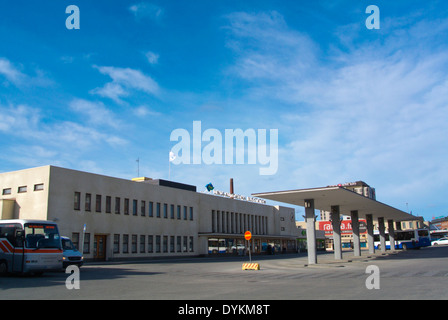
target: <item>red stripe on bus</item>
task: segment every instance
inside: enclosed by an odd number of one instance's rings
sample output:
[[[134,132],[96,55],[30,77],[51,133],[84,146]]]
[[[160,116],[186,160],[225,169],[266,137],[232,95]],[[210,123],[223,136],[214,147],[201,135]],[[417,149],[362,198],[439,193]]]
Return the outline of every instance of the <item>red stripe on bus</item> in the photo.
[[[29,253],[62,253],[63,251],[59,249],[47,249],[43,248],[35,249],[27,249],[23,250],[22,248],[14,248],[11,244],[7,239],[1,239],[0,242],[0,250],[1,250],[6,253],[24,253],[22,252]]]
[[[10,249],[9,251],[7,247],[7,246],[4,245],[3,241],[0,241],[0,248],[3,252],[7,253],[11,253]]]
[[[25,253],[61,253],[64,251],[57,249],[24,249]],[[21,250],[20,251],[21,253]]]
[[[12,252],[14,248],[11,244],[7,239],[3,239],[2,242],[8,249],[11,253]]]

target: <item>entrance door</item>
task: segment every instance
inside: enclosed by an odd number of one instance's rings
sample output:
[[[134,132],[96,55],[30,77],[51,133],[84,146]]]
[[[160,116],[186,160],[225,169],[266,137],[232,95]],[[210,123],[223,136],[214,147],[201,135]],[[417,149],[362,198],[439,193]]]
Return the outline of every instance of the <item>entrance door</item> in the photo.
[[[106,242],[107,236],[105,235],[95,235],[94,238],[94,259],[97,260],[105,260],[106,256]]]

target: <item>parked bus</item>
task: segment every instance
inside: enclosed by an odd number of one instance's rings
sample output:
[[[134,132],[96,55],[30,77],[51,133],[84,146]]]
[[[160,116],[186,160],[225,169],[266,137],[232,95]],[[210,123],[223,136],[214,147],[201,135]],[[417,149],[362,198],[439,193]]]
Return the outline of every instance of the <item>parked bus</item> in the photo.
[[[226,240],[226,239],[209,238],[208,241],[208,253],[211,254],[225,253],[227,252],[226,247],[227,249]]]
[[[394,230],[395,238],[395,248],[404,250],[411,249],[418,249],[424,247],[431,246],[429,231],[428,229],[415,229],[411,230]],[[374,244],[376,249],[380,249],[381,244],[380,241],[379,232],[375,229],[374,236]],[[385,236],[386,244],[386,249],[390,249],[389,235],[386,230]]]
[[[9,272],[16,273],[28,273],[41,274],[46,271],[51,271],[62,270],[62,262],[63,254],[60,237],[57,224],[53,222],[40,220],[32,220],[14,219],[12,220],[0,220],[0,274]]]

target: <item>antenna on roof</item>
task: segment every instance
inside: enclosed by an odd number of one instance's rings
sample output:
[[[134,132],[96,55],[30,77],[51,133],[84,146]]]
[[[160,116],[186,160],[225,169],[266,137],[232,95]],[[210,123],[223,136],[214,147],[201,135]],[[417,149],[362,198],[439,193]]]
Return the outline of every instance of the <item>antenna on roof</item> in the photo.
[[[140,162],[139,158],[136,160],[137,164],[137,177],[140,177],[139,170],[139,162]]]

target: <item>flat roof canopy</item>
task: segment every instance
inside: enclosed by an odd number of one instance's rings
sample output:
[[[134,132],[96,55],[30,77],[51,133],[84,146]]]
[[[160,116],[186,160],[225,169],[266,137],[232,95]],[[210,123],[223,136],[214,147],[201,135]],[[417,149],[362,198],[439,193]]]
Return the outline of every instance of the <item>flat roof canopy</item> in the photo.
[[[350,211],[357,210],[360,218],[364,218],[368,214],[372,214],[374,220],[378,220],[378,217],[382,217],[386,220],[391,219],[395,221],[416,220],[420,218],[380,202],[366,197],[355,192],[341,187],[323,187],[321,188],[301,189],[295,190],[271,192],[259,193],[252,194],[253,196],[261,198],[300,206],[304,206],[305,200],[313,199],[315,209],[327,211],[331,211],[331,206],[339,205],[341,214],[350,215]]]

